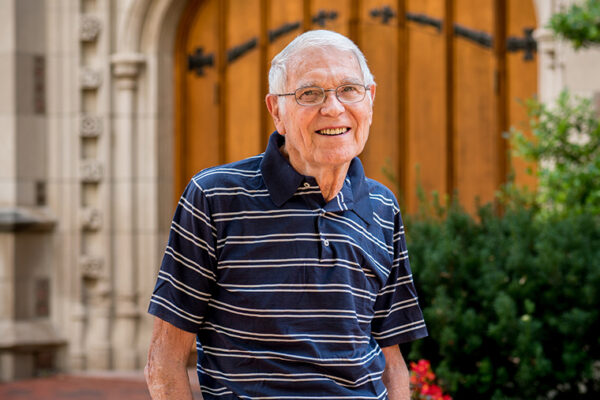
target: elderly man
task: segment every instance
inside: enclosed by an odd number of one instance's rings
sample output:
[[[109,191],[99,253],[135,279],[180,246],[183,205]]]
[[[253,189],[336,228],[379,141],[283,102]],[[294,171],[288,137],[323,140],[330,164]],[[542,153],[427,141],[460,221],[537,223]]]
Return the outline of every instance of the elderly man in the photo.
[[[263,155],[199,172],[190,182],[179,202],[149,312],[156,316],[146,372],[149,388],[154,399],[192,399],[185,365],[195,337],[198,355],[197,370],[204,399],[410,399],[408,371],[397,344],[424,337],[427,333],[412,281],[399,209],[393,194],[386,187],[365,177],[359,156],[369,135],[376,86],[361,51],[346,37],[330,31],[309,31],[299,36],[272,60],[266,103],[276,128]]]

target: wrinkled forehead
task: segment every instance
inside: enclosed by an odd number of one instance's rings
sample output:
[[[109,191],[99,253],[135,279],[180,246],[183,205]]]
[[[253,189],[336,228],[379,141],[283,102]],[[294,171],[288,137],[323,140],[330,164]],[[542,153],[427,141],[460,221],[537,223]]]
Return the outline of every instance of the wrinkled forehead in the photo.
[[[307,86],[314,85],[319,86],[330,84],[357,83],[362,84],[363,76],[360,66],[356,57],[350,50],[342,50],[333,48],[312,48],[302,50],[292,56],[286,66],[287,72],[287,79],[286,86],[294,88],[302,86]]]

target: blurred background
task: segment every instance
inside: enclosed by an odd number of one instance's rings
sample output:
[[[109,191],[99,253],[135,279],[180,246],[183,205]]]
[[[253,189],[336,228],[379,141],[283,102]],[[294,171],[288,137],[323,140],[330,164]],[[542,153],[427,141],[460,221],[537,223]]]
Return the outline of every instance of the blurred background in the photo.
[[[0,0],[0,221],[0,383],[57,373],[91,371],[141,371],[145,362],[152,322],[146,311],[178,197],[190,177],[203,168],[262,153],[273,127],[264,103],[270,59],[303,30],[328,28],[349,36],[364,51],[378,87],[369,142],[361,157],[369,176],[389,186],[398,196],[406,219],[414,274],[432,337],[407,351],[410,360],[429,359],[444,389],[459,398],[570,398],[598,394],[598,299],[600,170],[598,118],[600,111],[600,2],[596,0]],[[565,259],[537,257],[564,247]],[[545,243],[540,237],[561,226]]]

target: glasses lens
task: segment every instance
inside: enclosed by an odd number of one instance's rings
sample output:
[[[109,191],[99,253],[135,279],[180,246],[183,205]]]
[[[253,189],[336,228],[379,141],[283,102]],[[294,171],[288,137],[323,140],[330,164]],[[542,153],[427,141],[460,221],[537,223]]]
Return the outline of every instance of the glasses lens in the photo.
[[[347,85],[343,85],[338,87],[336,93],[338,98],[341,102],[350,103],[361,101],[364,97],[366,92],[365,86],[353,84],[349,84]]]
[[[295,93],[298,103],[305,105],[320,104],[324,97],[324,90],[319,87],[307,87],[298,89]]]

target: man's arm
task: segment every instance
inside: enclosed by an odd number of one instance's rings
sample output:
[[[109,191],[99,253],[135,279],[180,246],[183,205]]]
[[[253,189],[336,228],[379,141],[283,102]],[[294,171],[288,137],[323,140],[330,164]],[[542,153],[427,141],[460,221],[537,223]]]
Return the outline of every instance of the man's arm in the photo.
[[[195,338],[194,334],[180,329],[167,322],[155,317],[153,330],[147,363],[144,371],[149,390],[153,400],[177,399],[184,400],[189,400],[193,399],[187,371],[187,361]]]
[[[386,362],[382,378],[385,385],[388,391],[388,400],[410,400],[409,375],[408,370],[398,345],[391,346],[382,348]]]

